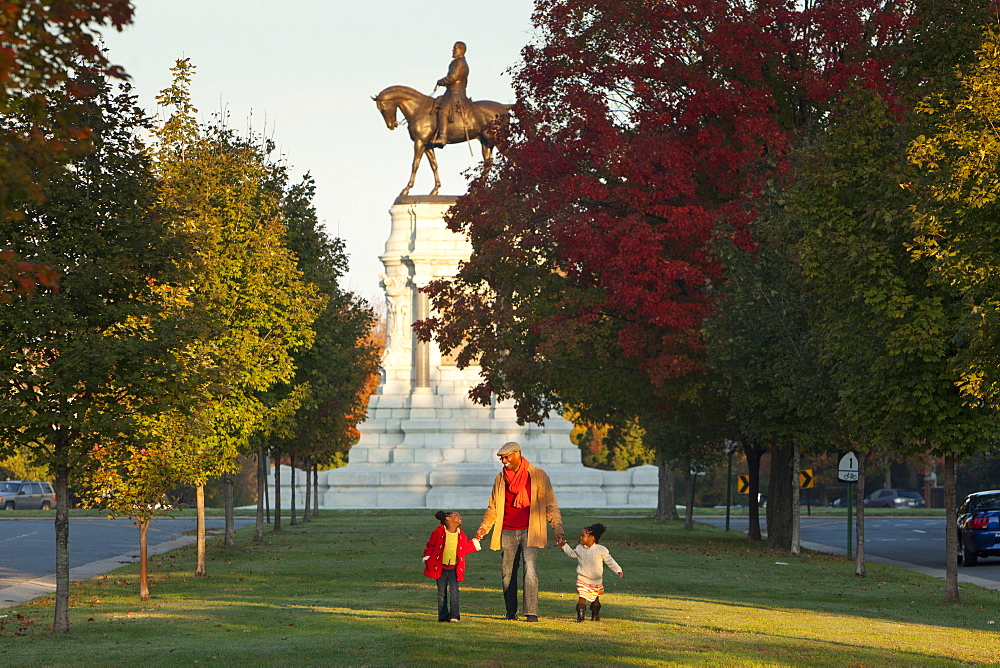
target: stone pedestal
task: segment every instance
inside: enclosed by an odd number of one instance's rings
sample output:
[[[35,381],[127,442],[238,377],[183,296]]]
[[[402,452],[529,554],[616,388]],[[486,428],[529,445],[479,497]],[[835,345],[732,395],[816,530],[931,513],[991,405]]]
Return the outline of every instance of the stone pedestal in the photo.
[[[606,472],[582,467],[579,449],[568,439],[572,424],[555,415],[542,427],[517,425],[513,406],[497,405],[486,407],[473,404],[466,393],[479,382],[479,367],[460,369],[432,343],[417,343],[411,324],[429,315],[427,297],[418,290],[434,280],[455,275],[460,262],[470,257],[471,247],[466,239],[447,230],[443,217],[454,201],[453,196],[398,197],[390,210],[392,228],[381,259],[386,271],[381,277],[387,300],[387,344],[382,360],[382,380],[369,405],[367,420],[359,426],[361,441],[350,450],[348,466],[319,474],[319,501],[323,508],[484,508],[493,480],[500,468],[495,452],[506,441],[518,441],[527,460],[547,470],[561,507],[656,507],[656,467],[645,467],[623,472]]]

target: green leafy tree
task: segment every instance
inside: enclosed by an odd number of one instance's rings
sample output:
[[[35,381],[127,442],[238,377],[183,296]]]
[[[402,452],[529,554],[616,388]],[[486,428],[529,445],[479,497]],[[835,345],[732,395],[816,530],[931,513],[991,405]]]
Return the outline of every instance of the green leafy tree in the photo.
[[[347,451],[359,438],[356,426],[364,417],[370,392],[369,381],[377,371],[380,350],[366,337],[374,324],[374,313],[366,303],[340,287],[339,282],[347,269],[347,257],[342,239],[329,237],[322,228],[312,202],[315,192],[315,182],[308,174],[302,181],[284,189],[283,213],[287,222],[287,244],[294,252],[305,279],[316,285],[328,301],[313,326],[316,332],[312,346],[295,352],[296,372],[289,384],[277,387],[272,393],[280,396],[295,387],[303,387],[307,389],[287,428],[270,440],[277,462],[279,453],[289,456],[291,463],[300,462],[308,475],[313,465],[339,466],[345,464]]]
[[[933,93],[919,103],[918,110],[931,124],[927,134],[916,137],[910,149],[910,159],[923,170],[916,222],[917,235],[912,246],[916,257],[927,260],[936,283],[953,288],[963,301],[961,332],[965,344],[959,364],[961,390],[969,401],[1000,408],[1000,369],[996,362],[1000,341],[1000,253],[996,248],[996,217],[1000,207],[1000,137],[997,124],[1000,117],[1000,37],[994,27],[985,33],[977,61],[956,71],[958,89]]]
[[[137,136],[149,125],[126,86],[115,92],[105,80],[92,79],[87,82],[98,91],[81,120],[92,129],[93,150],[75,159],[71,170],[54,176],[47,186],[43,203],[24,203],[19,219],[0,217],[0,245],[9,246],[28,261],[47,265],[62,274],[60,292],[36,299],[17,299],[0,309],[0,375],[5,381],[0,397],[0,446],[8,455],[14,446],[30,447],[32,462],[45,466],[54,479],[56,494],[56,599],[53,632],[68,632],[69,566],[68,484],[72,473],[88,471],[94,463],[91,451],[99,435],[126,433],[133,429],[133,397],[146,396],[156,391],[142,372],[142,360],[155,354],[148,339],[125,324],[150,317],[156,278],[163,274],[170,250],[160,220],[149,213],[156,196],[148,158]]]
[[[788,252],[769,217],[763,213],[753,224],[755,246],[745,249],[720,236],[714,248],[726,268],[726,280],[717,290],[717,308],[703,326],[709,361],[719,380],[719,390],[728,396],[730,415],[736,425],[748,464],[752,487],[749,502],[752,525],[758,521],[759,455],[754,449],[769,445],[773,456],[767,508],[768,541],[771,546],[795,551],[796,512],[798,505],[792,498],[798,473],[791,469],[793,448],[813,448],[831,441],[836,420],[833,410],[835,396],[810,334],[812,322],[807,306],[810,297],[796,278],[789,262]],[[759,525],[749,535],[760,538]],[[784,469],[776,469],[776,463],[786,464]]]
[[[954,520],[954,458],[977,452],[1000,426],[996,409],[969,402],[959,390],[960,371],[955,362],[965,356],[969,341],[962,331],[962,301],[955,287],[934,281],[928,262],[913,258],[912,193],[898,184],[912,181],[906,162],[906,148],[914,130],[913,124],[900,123],[882,100],[860,91],[846,98],[831,119],[820,142],[801,153],[800,177],[789,197],[789,232],[795,243],[804,278],[817,297],[814,314],[820,347],[825,351],[838,394],[838,410],[844,430],[875,451],[905,454],[927,451],[946,457],[946,495],[951,494],[947,532],[949,564],[945,590],[948,598],[958,599]]]
[[[31,450],[23,445],[14,449],[13,453],[0,461],[0,478],[11,480],[37,480],[44,479],[48,474],[48,470],[43,466],[32,464]]]
[[[916,235],[911,246],[916,261],[929,267],[929,280],[939,292],[951,295],[957,347],[952,359],[955,382],[966,410],[996,415],[1000,406],[1000,374],[996,362],[1000,348],[1000,300],[998,296],[1000,257],[996,244],[997,187],[1000,182],[1000,80],[995,69],[1000,65],[1000,35],[994,22],[986,29],[974,62],[958,66],[955,71],[955,85],[931,92],[916,108],[929,125],[926,133],[915,138],[909,148],[909,160],[923,170],[916,182],[918,198],[914,226]],[[995,444],[997,429],[972,431],[964,442],[934,442],[936,455],[945,455],[945,493],[948,518],[949,598],[958,599],[957,575],[952,576],[957,549],[955,542],[956,460],[981,452]]]
[[[645,441],[646,432],[635,419],[623,425],[607,425],[581,422],[578,415],[570,407],[565,410],[565,417],[575,424],[570,438],[581,450],[583,464],[588,467],[606,470],[624,470],[637,466],[652,464],[655,460],[655,450]]]
[[[186,472],[182,481],[195,485],[199,511],[197,575],[206,575],[204,543],[204,485],[209,477],[234,472],[237,454],[249,450],[252,435],[271,421],[270,411],[287,411],[288,405],[267,406],[259,396],[274,384],[290,380],[294,370],[293,349],[310,345],[314,336],[311,326],[324,303],[315,286],[304,281],[295,258],[285,243],[287,230],[281,209],[281,193],[268,183],[274,172],[266,157],[270,147],[253,137],[243,138],[224,125],[199,126],[188,90],[194,69],[188,60],[178,60],[173,70],[174,82],[157,97],[162,106],[174,108],[170,117],[156,127],[156,170],[160,181],[159,201],[163,216],[169,221],[171,233],[187,247],[174,264],[179,284],[188,291],[187,304],[176,324],[186,330],[183,342],[172,351],[173,366],[184,366],[188,373],[177,381],[196,390],[196,402],[185,399],[189,411],[211,426],[211,434],[192,433],[177,439],[185,445],[176,452]]]
[[[181,445],[170,436],[191,431],[189,425],[176,425],[164,430],[165,420],[157,420],[158,433],[142,432],[153,437],[143,442],[127,434],[117,439],[106,436],[95,438],[95,445],[90,454],[95,465],[77,477],[85,491],[82,505],[106,510],[110,516],[128,518],[139,531],[139,599],[144,602],[150,598],[148,567],[148,531],[153,518],[171,513],[172,508],[168,492],[185,472],[177,470],[175,451]],[[174,413],[175,420],[188,421],[188,416]]]

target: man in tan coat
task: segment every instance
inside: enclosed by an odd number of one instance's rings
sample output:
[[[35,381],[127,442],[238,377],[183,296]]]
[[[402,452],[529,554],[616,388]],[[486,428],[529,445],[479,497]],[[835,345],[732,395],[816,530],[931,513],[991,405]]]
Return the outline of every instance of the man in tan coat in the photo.
[[[503,590],[507,620],[517,620],[518,601],[517,579],[520,562],[524,561],[524,580],[523,585],[525,621],[538,622],[538,582],[536,564],[538,549],[546,546],[548,529],[546,521],[552,525],[557,545],[561,547],[565,542],[561,517],[556,497],[546,473],[523,458],[518,442],[507,442],[497,453],[504,468],[496,477],[486,512],[474,538],[480,539],[493,529],[490,545],[491,550],[501,550],[501,569]]]

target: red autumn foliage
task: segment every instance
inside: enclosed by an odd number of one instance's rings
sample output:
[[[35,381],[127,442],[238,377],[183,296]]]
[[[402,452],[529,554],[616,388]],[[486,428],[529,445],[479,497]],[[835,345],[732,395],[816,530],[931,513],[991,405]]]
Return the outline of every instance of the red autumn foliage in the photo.
[[[86,99],[96,92],[95,86],[76,80],[75,70],[86,68],[114,78],[126,78],[123,68],[110,64],[98,45],[96,26],[110,26],[119,30],[132,21],[134,9],[131,0],[20,0],[0,3],[0,115],[6,119],[0,130],[0,216],[16,218],[20,213],[11,210],[16,201],[26,199],[41,200],[45,175],[74,155],[88,148],[92,130],[81,126],[78,116]],[[0,300],[9,301],[13,295],[32,294],[38,285],[54,289],[58,284],[58,275],[47,267],[24,262],[13,263],[13,251],[5,250],[0,258]],[[0,244],[16,244],[16,240],[2,239]]]
[[[910,3],[872,0],[785,1],[693,0],[650,2],[638,0],[539,0],[533,19],[540,42],[526,47],[514,81],[517,97],[510,129],[499,145],[501,156],[488,174],[477,179],[451,212],[450,227],[471,237],[475,253],[454,280],[438,282],[429,288],[438,316],[417,325],[421,337],[435,336],[445,349],[462,347],[459,363],[481,363],[485,380],[471,395],[483,403],[495,396],[517,400],[521,419],[532,420],[565,400],[613,413],[628,393],[657,402],[677,391],[677,382],[701,369],[701,322],[712,307],[710,285],[723,279],[723,269],[707,250],[713,235],[723,231],[744,247],[753,247],[751,228],[768,182],[787,177],[785,157],[797,131],[822,114],[826,104],[856,85],[889,93],[884,75],[894,46],[901,39],[910,16]]]
[[[8,119],[0,131],[0,215],[10,215],[7,208],[13,200],[23,198],[40,199],[43,175],[87,146],[90,130],[80,125],[78,113],[84,100],[95,93],[93,87],[76,80],[80,68],[88,69],[113,78],[126,78],[122,68],[110,64],[98,44],[98,27],[106,26],[120,30],[132,20],[134,9],[131,0],[20,0],[0,3],[0,114]]]
[[[58,293],[60,274],[47,266],[24,261],[17,261],[15,252],[10,249],[0,250],[0,301],[9,303],[14,296],[33,295],[39,286]]]

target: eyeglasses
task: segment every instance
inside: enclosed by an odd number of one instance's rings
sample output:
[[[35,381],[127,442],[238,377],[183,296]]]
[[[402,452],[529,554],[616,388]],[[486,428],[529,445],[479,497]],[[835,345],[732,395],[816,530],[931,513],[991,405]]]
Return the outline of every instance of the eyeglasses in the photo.
[[[507,453],[509,454],[498,455],[499,459],[502,461],[506,460],[512,457],[512,456],[517,453]]]

